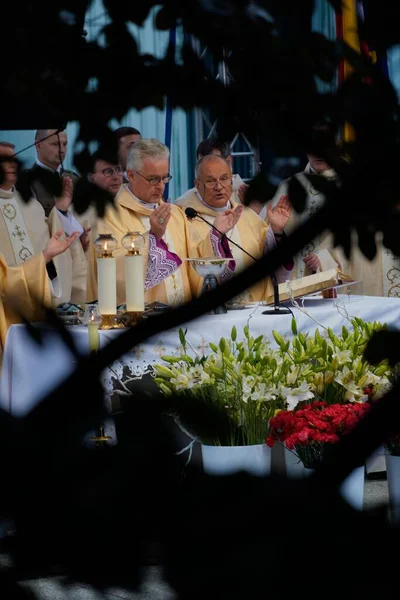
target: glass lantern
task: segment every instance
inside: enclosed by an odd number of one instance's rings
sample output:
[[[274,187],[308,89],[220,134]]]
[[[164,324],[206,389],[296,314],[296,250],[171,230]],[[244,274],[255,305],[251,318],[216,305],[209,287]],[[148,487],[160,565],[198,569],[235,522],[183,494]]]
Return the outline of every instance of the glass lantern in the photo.
[[[137,231],[132,231],[134,232],[129,232],[122,238],[121,243],[123,247],[127,250],[128,255],[136,255],[140,254],[140,250],[145,246],[145,240],[144,236]]]
[[[99,311],[98,304],[93,304],[91,305],[87,305],[85,309],[84,315],[82,319],[83,324],[87,326],[92,325],[96,325],[100,326],[102,322],[102,317]]]
[[[100,234],[95,241],[94,244],[97,254],[99,258],[107,258],[112,257],[112,253],[119,247],[117,241],[112,234]]]

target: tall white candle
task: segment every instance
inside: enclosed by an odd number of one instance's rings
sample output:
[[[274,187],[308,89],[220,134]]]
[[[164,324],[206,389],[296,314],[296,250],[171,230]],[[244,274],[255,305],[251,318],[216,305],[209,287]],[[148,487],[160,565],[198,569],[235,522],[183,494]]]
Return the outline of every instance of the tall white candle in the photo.
[[[143,265],[143,255],[139,254],[135,254],[133,255],[127,255],[124,257],[125,263],[125,276],[126,298],[126,310],[129,312],[144,312],[144,288]]]
[[[108,257],[106,258],[97,258],[98,282],[98,302],[100,315],[115,315],[117,311],[116,277],[116,259],[113,257]]]

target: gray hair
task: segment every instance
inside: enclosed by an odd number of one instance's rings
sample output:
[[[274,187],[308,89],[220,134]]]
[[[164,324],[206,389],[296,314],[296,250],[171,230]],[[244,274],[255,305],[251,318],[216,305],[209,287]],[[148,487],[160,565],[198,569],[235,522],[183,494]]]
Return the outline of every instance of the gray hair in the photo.
[[[152,138],[148,139],[142,139],[133,144],[130,149],[127,161],[127,169],[136,171],[140,171],[142,168],[143,161],[147,158],[158,160],[168,160],[170,155],[168,147],[156,139]]]
[[[221,156],[219,155],[214,154],[211,154],[204,156],[196,163],[195,168],[195,179],[199,181],[199,176],[202,164],[207,164],[208,162],[221,161],[228,165],[228,166],[231,171],[231,166],[227,160]]]

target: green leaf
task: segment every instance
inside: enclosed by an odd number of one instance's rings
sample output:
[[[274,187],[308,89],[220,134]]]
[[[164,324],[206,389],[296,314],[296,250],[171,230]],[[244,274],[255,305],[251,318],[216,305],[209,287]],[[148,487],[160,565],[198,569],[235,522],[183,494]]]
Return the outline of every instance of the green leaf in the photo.
[[[166,362],[171,364],[180,362],[180,361],[185,358],[181,356],[180,357],[162,356],[161,355],[161,359]]]
[[[179,338],[182,345],[183,346],[187,345],[186,344],[186,337],[187,329],[184,331],[181,327],[179,330]]]
[[[296,336],[298,332],[297,327],[297,323],[295,317],[293,317],[291,323],[291,329],[294,336]]]
[[[277,331],[273,330],[272,333],[274,338],[276,342],[281,348],[283,347],[285,343],[283,338]]]

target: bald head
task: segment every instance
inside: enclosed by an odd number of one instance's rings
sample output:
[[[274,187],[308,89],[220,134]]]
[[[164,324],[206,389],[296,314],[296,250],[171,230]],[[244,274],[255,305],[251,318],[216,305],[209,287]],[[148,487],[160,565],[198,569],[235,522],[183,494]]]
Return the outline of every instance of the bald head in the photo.
[[[195,169],[195,180],[201,179],[204,174],[219,168],[223,168],[228,169],[231,176],[231,169],[230,165],[228,161],[222,157],[218,155],[211,154],[203,157],[197,162]]]
[[[195,173],[195,182],[196,188],[206,204],[216,208],[221,208],[227,206],[232,193],[232,174],[230,164],[223,158],[217,155],[207,155],[197,163]]]
[[[58,130],[54,129],[50,130],[36,130],[35,139],[38,160],[48,167],[53,170],[57,170],[61,163],[65,158],[67,150],[67,136],[65,131],[57,132]]]

